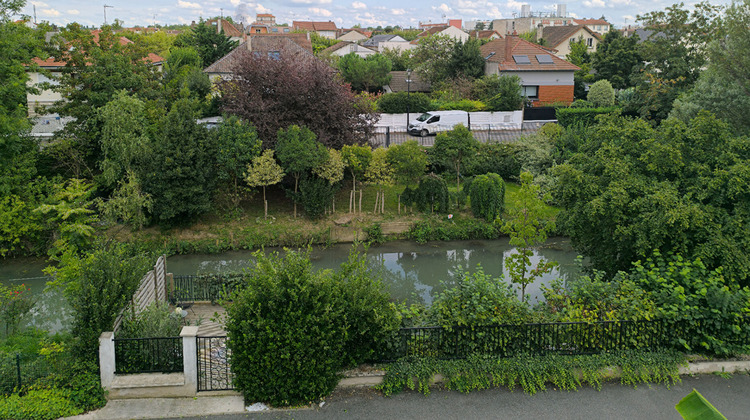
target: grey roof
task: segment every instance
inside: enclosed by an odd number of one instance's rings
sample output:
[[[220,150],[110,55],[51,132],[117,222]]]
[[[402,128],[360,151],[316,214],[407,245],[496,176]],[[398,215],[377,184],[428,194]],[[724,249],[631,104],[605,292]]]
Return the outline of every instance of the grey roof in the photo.
[[[273,51],[277,51],[282,54],[303,55],[307,55],[312,56],[312,52],[297,43],[290,37],[282,35],[264,35],[248,37],[247,41],[241,44],[229,53],[206,68],[203,72],[210,73],[232,73],[235,63],[247,55],[253,53],[267,53]]]
[[[391,80],[389,85],[391,92],[405,92],[409,91],[414,92],[431,92],[431,86],[428,82],[424,82],[417,76],[415,72],[412,72],[411,77],[412,82],[407,85],[406,78],[406,71],[391,71]]]
[[[636,28],[633,35],[638,35],[639,39],[638,42],[639,44],[646,40],[650,38],[653,39],[661,39],[666,38],[666,34],[662,32],[656,32],[653,30],[641,28]]]
[[[391,40],[396,37],[397,37],[397,35],[389,34],[381,34],[379,35],[375,35],[369,39],[365,41],[362,45],[366,46],[370,46],[377,47],[378,44],[382,42],[386,42]]]

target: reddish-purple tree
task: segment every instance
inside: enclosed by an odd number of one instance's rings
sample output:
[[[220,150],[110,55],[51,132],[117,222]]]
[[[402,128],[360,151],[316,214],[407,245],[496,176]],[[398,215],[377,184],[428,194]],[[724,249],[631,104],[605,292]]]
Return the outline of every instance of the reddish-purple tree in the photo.
[[[295,125],[307,127],[316,134],[318,141],[327,147],[338,149],[345,145],[364,144],[369,140],[374,131],[375,116],[370,107],[354,94],[348,84],[343,83],[333,69],[311,55],[284,50],[273,53],[264,53],[238,50],[231,57],[232,78],[220,84],[224,112],[250,121],[256,128],[264,148],[274,148],[278,129]]]

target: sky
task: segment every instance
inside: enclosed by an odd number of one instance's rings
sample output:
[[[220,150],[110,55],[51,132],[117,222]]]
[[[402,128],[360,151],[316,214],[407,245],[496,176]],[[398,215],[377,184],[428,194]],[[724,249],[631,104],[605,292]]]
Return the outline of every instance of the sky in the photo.
[[[204,18],[222,15],[236,17],[244,16],[246,20],[253,21],[256,13],[270,13],[276,16],[277,23],[290,23],[295,20],[334,21],[338,27],[348,28],[356,24],[366,27],[388,26],[417,27],[420,22],[445,22],[449,19],[461,19],[465,21],[486,20],[513,17],[513,13],[520,14],[522,4],[530,4],[532,12],[550,12],[556,10],[556,3],[539,1],[494,0],[411,0],[407,2],[400,0],[263,0],[257,1],[223,0],[34,0],[28,2],[22,13],[33,17],[33,4],[36,8],[37,20],[63,25],[73,22],[89,25],[100,26],[104,21],[104,5],[113,6],[106,9],[107,20],[111,24],[115,18],[122,20],[125,27],[153,25],[186,24]],[[618,27],[633,25],[637,15],[665,8],[679,0],[578,0],[566,2],[568,16],[576,18],[598,18],[602,16]],[[717,3],[725,3],[729,0],[721,0]],[[687,5],[695,3],[687,1]]]

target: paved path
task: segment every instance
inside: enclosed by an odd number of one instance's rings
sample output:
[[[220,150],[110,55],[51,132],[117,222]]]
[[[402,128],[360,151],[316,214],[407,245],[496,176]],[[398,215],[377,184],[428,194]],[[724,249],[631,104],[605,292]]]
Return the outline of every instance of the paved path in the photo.
[[[463,394],[455,392],[435,390],[427,397],[411,391],[386,398],[377,392],[367,389],[336,391],[326,402],[322,408],[194,417],[179,417],[184,420],[295,419],[456,419],[464,420],[475,419],[670,419],[678,420],[682,417],[673,409],[677,402],[695,388],[707,398],[729,419],[750,419],[750,375],[737,374],[728,379],[713,375],[705,375],[698,377],[683,377],[683,383],[670,389],[660,385],[650,387],[642,385],[635,389],[615,383],[605,384],[601,392],[585,387],[576,392],[569,392],[552,390],[532,396],[526,395],[520,390],[511,393],[506,389],[494,389]]]

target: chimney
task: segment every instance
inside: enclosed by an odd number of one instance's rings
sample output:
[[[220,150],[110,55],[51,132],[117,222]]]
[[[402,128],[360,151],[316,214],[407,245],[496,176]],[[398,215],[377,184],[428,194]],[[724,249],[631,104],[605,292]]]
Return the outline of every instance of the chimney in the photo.
[[[536,42],[539,43],[540,43],[542,38],[543,38],[543,26],[541,23],[537,25],[536,34]]]
[[[252,51],[252,36],[248,36],[246,41],[245,43],[248,51]]]
[[[221,18],[216,20],[218,21],[217,28],[217,33],[219,33],[219,35],[222,31],[222,20]]]
[[[514,30],[514,34],[508,35],[505,39],[505,50],[504,54],[503,61],[509,61],[512,57],[512,51],[513,47],[515,44],[515,40],[517,39],[517,35]]]

